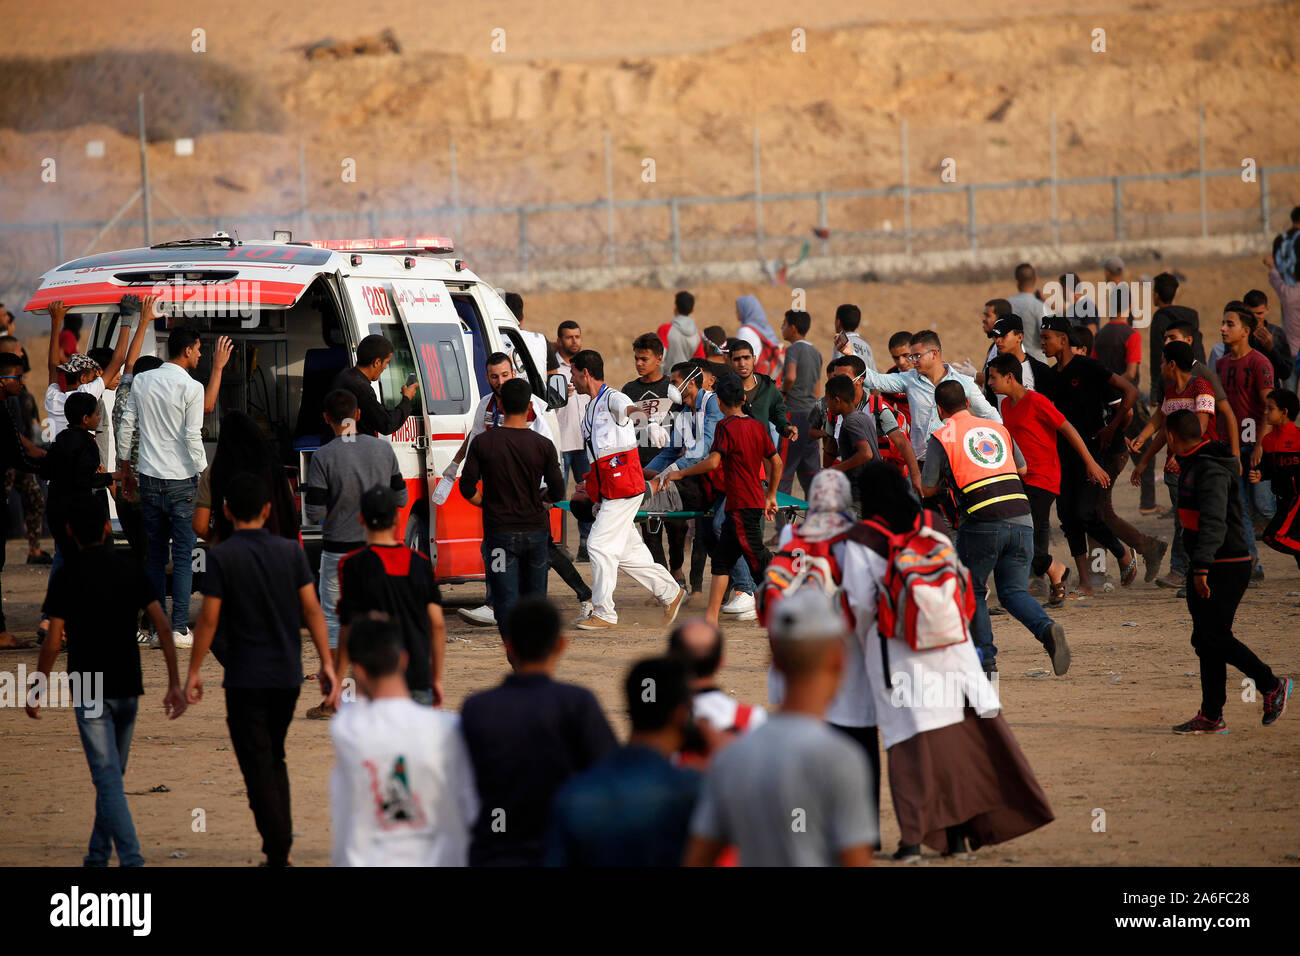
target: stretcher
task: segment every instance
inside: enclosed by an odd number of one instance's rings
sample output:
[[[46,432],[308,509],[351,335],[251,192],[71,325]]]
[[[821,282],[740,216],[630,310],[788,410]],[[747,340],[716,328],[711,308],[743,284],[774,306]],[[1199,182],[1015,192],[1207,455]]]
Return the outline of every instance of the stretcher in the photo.
[[[702,517],[712,517],[715,509],[711,508],[706,510],[665,512],[661,511],[647,511],[639,510],[636,514],[636,520],[669,520],[692,519]],[[807,502],[784,493],[778,492],[776,497],[779,512],[785,512],[791,516],[798,512],[807,511]],[[566,500],[552,506],[565,511],[570,511],[570,502]]]

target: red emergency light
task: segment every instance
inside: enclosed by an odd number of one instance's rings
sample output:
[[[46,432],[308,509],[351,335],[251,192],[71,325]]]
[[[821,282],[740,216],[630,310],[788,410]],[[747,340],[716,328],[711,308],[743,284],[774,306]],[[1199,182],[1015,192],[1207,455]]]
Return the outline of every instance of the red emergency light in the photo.
[[[452,238],[432,235],[426,235],[412,238],[400,237],[312,240],[306,243],[312,247],[336,251],[371,250],[389,252],[399,251],[449,253],[455,250]]]

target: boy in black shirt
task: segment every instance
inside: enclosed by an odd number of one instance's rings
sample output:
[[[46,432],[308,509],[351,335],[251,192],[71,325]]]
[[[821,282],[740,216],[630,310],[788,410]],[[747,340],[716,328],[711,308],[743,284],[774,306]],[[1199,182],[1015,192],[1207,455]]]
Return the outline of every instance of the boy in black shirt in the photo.
[[[270,511],[269,489],[260,477],[244,472],[234,475],[225,492],[224,510],[236,533],[208,551],[201,612],[195,628],[186,691],[188,702],[196,705],[204,697],[200,669],[210,647],[223,666],[228,726],[269,867],[288,866],[292,841],[291,804],[284,743],[303,681],[301,624],[307,625],[320,661],[319,683],[327,708],[336,709],[340,695],[324,616],[306,555],[296,542],[272,534],[263,527]]]
[[[60,550],[69,553],[75,549],[75,543],[66,529],[69,504],[76,499],[93,495],[103,501],[105,488],[113,483],[113,475],[104,471],[94,433],[101,423],[97,397],[85,392],[74,392],[68,396],[64,407],[69,426],[60,433],[41,464],[41,475],[49,481],[47,496],[47,518],[51,531]]]
[[[441,675],[445,653],[446,634],[440,594],[430,559],[398,542],[395,525],[398,504],[396,495],[386,486],[376,486],[363,493],[360,503],[360,519],[366,530],[367,547],[348,554],[340,564],[340,599],[338,604],[340,628],[338,675],[346,675],[348,662],[346,638],[350,622],[373,611],[385,612],[399,627],[409,659],[405,676],[413,701],[435,707],[442,703]]]
[[[499,394],[506,419],[501,426],[487,429],[470,443],[459,486],[466,501],[483,509],[482,555],[495,619],[500,633],[511,606],[526,594],[546,594],[549,565],[549,506],[543,498],[542,485],[546,486],[546,496],[551,502],[564,500],[564,485],[553,443],[531,429],[526,417],[532,396],[527,381],[515,378],[504,383]]]
[[[51,577],[47,605],[50,617],[49,637],[42,648],[36,671],[45,684],[68,630],[68,679],[74,690],[75,717],[96,792],[94,825],[84,865],[107,867],[115,845],[121,866],[137,866],[145,863],[122,786],[140,697],[143,693],[139,648],[136,638],[138,612],[143,609],[159,635],[168,673],[168,690],[162,705],[172,720],[181,715],[186,708],[170,626],[148,578],[130,556],[115,554],[108,536],[108,513],[101,499],[85,495],[69,503],[64,524],[71,527],[70,540],[80,547],[67,549],[65,562]],[[40,704],[33,693],[25,710],[31,718],[40,720]]]

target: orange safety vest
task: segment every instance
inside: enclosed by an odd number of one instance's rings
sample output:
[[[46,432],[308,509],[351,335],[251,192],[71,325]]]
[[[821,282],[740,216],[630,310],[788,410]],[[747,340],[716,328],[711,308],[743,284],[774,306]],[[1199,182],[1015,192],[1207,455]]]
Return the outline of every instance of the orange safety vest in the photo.
[[[965,515],[985,519],[1000,519],[1029,513],[1029,502],[1015,464],[1012,439],[1007,429],[1001,423],[976,417],[968,411],[962,411],[949,418],[935,434],[944,449],[956,483],[958,504]]]

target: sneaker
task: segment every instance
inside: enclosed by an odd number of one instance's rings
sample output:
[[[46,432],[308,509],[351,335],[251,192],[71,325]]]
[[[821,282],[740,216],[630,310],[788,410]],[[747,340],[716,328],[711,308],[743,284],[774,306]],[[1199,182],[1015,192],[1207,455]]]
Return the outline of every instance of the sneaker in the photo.
[[[493,609],[488,605],[485,605],[472,609],[458,608],[457,613],[462,620],[476,626],[496,626],[496,621]]]
[[[922,858],[922,854],[920,845],[906,845],[900,843],[898,849],[893,853],[891,858],[896,862],[903,863],[912,863],[919,862]]]
[[[326,709],[325,704],[320,704],[308,709],[304,715],[306,719],[319,720],[330,720],[334,715],[334,711]]]
[[[1171,570],[1166,576],[1158,578],[1155,583],[1159,588],[1174,589],[1178,589],[1184,587],[1185,576],[1178,574]]]
[[[1222,717],[1215,721],[1210,721],[1199,710],[1195,717],[1188,721],[1172,728],[1173,733],[1181,735],[1212,734],[1221,735],[1229,732]]]
[[[153,634],[148,629],[138,629],[137,634],[137,643],[142,646],[151,646],[154,638]]]
[[[188,627],[177,631],[173,631],[173,643],[176,648],[188,648],[193,646],[193,633]],[[160,642],[156,646],[160,646]]]
[[[1278,687],[1272,692],[1264,696],[1263,705],[1264,709],[1262,723],[1265,727],[1273,724],[1283,713],[1292,690],[1292,679],[1288,677],[1278,677]]]
[[[1006,615],[1007,612],[1001,606],[992,606],[988,608],[988,614],[990,617]]]
[[[732,600],[721,607],[721,613],[726,614],[740,614],[756,610],[756,603],[754,595],[741,592],[736,592]]]
[[[1058,676],[1064,675],[1069,669],[1071,657],[1063,626],[1057,622],[1053,622],[1044,640],[1044,645],[1052,661],[1054,674]]]
[[[665,624],[672,624],[675,620],[682,605],[688,597],[686,589],[680,588],[678,593],[672,601],[664,607],[664,620]]]
[[[1251,576],[1251,581],[1254,582],[1263,581],[1265,578],[1265,574],[1261,564],[1257,560],[1252,569]]]
[[[584,543],[579,546],[575,560],[577,563],[590,563],[589,553],[586,544]]]
[[[580,604],[580,619],[591,616],[594,612],[594,604],[590,601],[582,601]]]
[[[1157,581],[1161,564],[1169,546],[1168,542],[1162,539],[1157,539],[1156,545],[1141,555],[1145,566],[1144,582],[1149,584]]]
[[[982,668],[986,677],[993,680],[992,675],[998,673],[998,669],[996,661],[991,661],[982,664]]]
[[[615,622],[608,621],[592,613],[586,617],[576,622],[573,627],[582,630],[597,630],[613,628],[617,626]]]
[[[1187,596],[1187,589],[1185,585],[1179,587],[1176,593],[1176,598],[1181,599],[1185,599]]]

